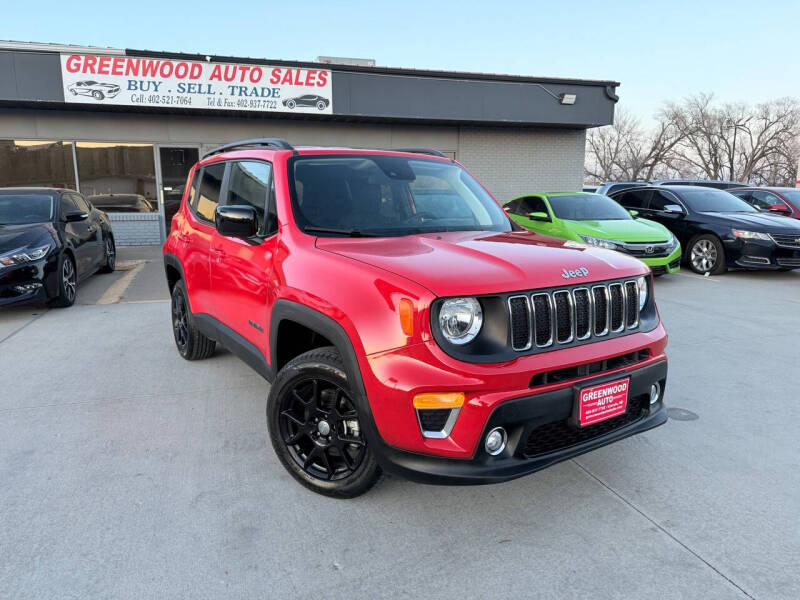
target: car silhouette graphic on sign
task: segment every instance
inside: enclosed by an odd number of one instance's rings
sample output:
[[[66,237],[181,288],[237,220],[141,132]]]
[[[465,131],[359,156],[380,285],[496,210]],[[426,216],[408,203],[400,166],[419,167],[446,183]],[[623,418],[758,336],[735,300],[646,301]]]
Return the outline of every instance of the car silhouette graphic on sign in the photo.
[[[120,90],[119,85],[106,83],[102,83],[90,80],[76,82],[68,87],[69,90],[72,95],[90,96],[96,100],[101,101],[107,98],[112,98],[119,94]]]
[[[293,110],[296,107],[315,107],[321,111],[326,109],[330,105],[330,100],[318,95],[303,95],[298,97],[288,98],[282,101],[283,106]]]

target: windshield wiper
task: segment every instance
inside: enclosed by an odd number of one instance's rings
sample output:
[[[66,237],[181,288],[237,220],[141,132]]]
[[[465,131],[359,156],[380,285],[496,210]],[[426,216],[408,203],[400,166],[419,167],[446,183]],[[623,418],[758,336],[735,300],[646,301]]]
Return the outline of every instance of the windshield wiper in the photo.
[[[344,229],[313,226],[305,226],[304,231],[308,233],[325,233],[336,234],[349,237],[381,237],[380,234],[365,232],[355,229]]]

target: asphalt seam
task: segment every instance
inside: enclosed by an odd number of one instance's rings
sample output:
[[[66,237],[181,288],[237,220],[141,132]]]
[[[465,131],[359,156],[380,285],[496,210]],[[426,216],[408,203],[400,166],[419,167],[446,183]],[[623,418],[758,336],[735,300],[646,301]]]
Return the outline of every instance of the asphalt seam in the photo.
[[[593,479],[628,506],[639,514],[662,532],[729,583],[731,585],[737,589],[749,599],[755,600],[755,597],[748,592],[685,543],[678,538],[642,510],[581,464],[576,459],[572,459],[572,462]]]
[[[0,340],[0,345],[10,339],[33,323],[46,314],[50,311],[46,309],[40,313],[36,315],[20,327],[9,334],[5,337]]]

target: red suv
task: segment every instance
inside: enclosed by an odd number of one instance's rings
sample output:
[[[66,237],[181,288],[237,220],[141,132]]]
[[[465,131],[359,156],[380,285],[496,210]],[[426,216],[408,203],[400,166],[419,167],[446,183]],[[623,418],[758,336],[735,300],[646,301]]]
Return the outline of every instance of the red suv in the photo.
[[[272,384],[267,402],[267,426],[274,449],[286,469],[303,485],[326,496],[353,497],[370,489],[383,470],[427,483],[474,484],[507,481],[666,422],[663,398],[667,373],[666,336],[655,305],[651,272],[642,262],[623,254],[528,232],[513,224],[492,196],[458,163],[432,150],[389,151],[307,147],[295,149],[283,140],[261,139],[229,144],[209,153],[193,168],[164,249],[175,342],[181,355],[189,361],[211,357],[217,342],[234,352]]]

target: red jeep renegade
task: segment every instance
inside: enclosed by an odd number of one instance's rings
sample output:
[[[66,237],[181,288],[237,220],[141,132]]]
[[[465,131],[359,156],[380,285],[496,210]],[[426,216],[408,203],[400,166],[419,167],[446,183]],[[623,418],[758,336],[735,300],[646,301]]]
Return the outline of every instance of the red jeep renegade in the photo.
[[[175,343],[186,360],[209,358],[217,342],[234,352],[272,384],[267,402],[267,426],[274,449],[286,469],[302,484],[322,494],[349,498],[368,491],[383,470],[423,482],[443,484],[478,484],[510,480],[666,422],[663,400],[667,372],[666,335],[655,306],[651,273],[642,262],[619,253],[527,232],[511,222],[496,201],[460,164],[432,150],[390,151],[293,147],[281,139],[257,139],[226,145],[206,155],[193,169],[164,250]]]

